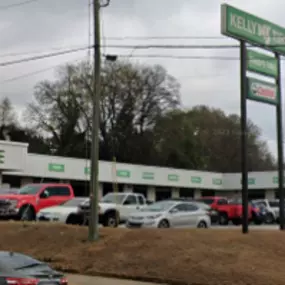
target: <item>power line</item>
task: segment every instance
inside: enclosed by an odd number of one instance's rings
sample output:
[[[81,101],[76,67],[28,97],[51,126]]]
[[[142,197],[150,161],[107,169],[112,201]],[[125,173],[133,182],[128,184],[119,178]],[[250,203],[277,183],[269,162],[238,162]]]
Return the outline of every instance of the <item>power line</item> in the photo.
[[[166,49],[164,50],[171,49],[188,49],[192,50],[199,49],[203,50],[220,49],[230,49],[239,48],[239,45],[226,45],[222,44],[214,45],[170,45],[166,44],[156,45],[119,45],[105,44],[100,47],[104,48],[125,49],[136,50],[159,49]],[[31,54],[39,53],[43,53],[45,51],[41,51],[37,50],[39,51],[22,52],[14,53],[0,54],[0,57],[8,57],[24,55]],[[285,45],[269,45],[271,46],[266,46],[267,48],[272,47],[284,47]],[[89,47],[77,46],[79,50],[81,48],[85,48],[87,49]],[[59,50],[63,49],[63,47],[59,48],[51,48],[54,50]],[[258,47],[252,46],[248,46],[252,48],[256,48]],[[90,45],[89,49],[93,48]],[[154,56],[157,57],[159,56]]]
[[[93,47],[84,47],[82,48],[66,50],[64,51],[51,53],[43,55],[35,56],[27,58],[17,60],[9,61],[4,62],[0,63],[0,67],[8,66],[21,63],[33,61],[42,59],[54,57],[67,54],[73,53],[86,50],[91,48]]]
[[[37,70],[27,73],[17,76],[13,77],[0,81],[0,84],[3,84],[19,80],[25,78],[33,76],[47,71],[52,70],[69,63],[74,64],[74,62],[71,63],[70,60],[69,61],[63,62],[59,64],[49,67],[42,69]],[[77,62],[82,59],[78,59],[74,61]]]
[[[47,50],[33,50],[29,51],[17,52],[6,53],[0,54],[0,58],[9,57],[19,56],[30,55],[34,55],[44,53],[48,53],[52,51],[56,51],[65,50],[72,48],[78,48],[85,47],[87,46],[77,45],[72,45],[74,46],[64,47],[51,47]]]
[[[119,37],[111,36],[109,37],[105,37],[109,40],[152,40],[185,40],[189,39],[202,40],[208,40],[219,39],[228,40],[230,39],[222,36],[217,37],[219,36],[125,36]]]
[[[12,8],[21,6],[29,4],[35,2],[40,1],[38,0],[28,0],[24,1],[12,4],[0,6],[0,10],[6,10]]]

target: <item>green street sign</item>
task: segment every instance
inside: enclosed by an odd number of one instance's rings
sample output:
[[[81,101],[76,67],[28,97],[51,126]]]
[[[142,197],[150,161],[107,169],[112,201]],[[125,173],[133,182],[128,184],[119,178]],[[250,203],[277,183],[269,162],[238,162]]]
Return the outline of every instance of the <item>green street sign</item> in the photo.
[[[90,175],[90,167],[85,167],[84,170],[85,175]]]
[[[217,178],[213,178],[212,180],[212,184],[215,185],[222,185],[222,179]]]
[[[256,52],[252,50],[247,50],[247,68],[249,71],[259,73],[263,75],[271,76],[275,78],[279,77],[278,76],[278,62],[276,58],[271,56],[266,55],[262,53]]]
[[[129,178],[130,178],[131,174],[131,172],[127,170],[117,170],[116,174],[117,174],[118,177]]]
[[[248,81],[248,92],[247,97],[248,99],[261,102],[275,105],[279,103],[279,96],[278,92],[277,85],[263,81],[252,78],[248,78],[247,83]]]
[[[48,166],[48,170],[51,172],[64,172],[65,170],[65,165],[63,164],[58,164],[50,163]]]
[[[251,43],[251,44],[263,47],[269,50],[277,52],[281,54],[285,54],[285,29],[268,21],[250,14],[226,4],[221,4],[221,33],[225,35],[239,40],[243,40]]]
[[[175,174],[169,174],[168,177],[168,181],[179,181],[179,176]]]
[[[153,172],[143,172],[142,177],[142,179],[147,180],[153,180],[155,175],[154,174]]]
[[[191,178],[191,182],[195,184],[201,184],[202,182],[202,178],[197,176],[192,176]]]
[[[0,164],[4,164],[5,162],[5,150],[0,150]]]

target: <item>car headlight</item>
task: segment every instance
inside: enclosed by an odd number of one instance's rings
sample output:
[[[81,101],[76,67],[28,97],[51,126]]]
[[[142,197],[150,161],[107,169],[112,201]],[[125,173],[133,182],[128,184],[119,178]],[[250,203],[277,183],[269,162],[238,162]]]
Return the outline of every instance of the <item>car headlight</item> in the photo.
[[[8,200],[10,204],[10,208],[16,208],[18,204],[18,201],[16,200]]]

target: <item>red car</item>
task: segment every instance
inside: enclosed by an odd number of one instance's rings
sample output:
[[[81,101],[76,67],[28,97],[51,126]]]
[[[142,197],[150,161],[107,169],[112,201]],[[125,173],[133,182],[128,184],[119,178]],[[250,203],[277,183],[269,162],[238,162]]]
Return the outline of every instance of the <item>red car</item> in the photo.
[[[28,184],[21,188],[15,193],[0,194],[0,219],[14,219],[31,220],[35,220],[37,212],[42,209],[45,208],[59,205],[69,200],[74,198],[74,192],[72,186],[68,184],[48,183],[43,184]]]
[[[214,210],[216,210],[219,214],[219,224],[223,225],[227,225],[230,221],[235,225],[240,225],[242,220],[242,204],[241,204],[239,199],[231,200],[229,200],[225,197],[221,197],[216,196],[212,197],[203,197],[199,199],[196,199],[196,201],[203,202],[208,205]],[[250,206],[248,206],[248,212],[249,220],[252,220],[253,214],[253,208]]]

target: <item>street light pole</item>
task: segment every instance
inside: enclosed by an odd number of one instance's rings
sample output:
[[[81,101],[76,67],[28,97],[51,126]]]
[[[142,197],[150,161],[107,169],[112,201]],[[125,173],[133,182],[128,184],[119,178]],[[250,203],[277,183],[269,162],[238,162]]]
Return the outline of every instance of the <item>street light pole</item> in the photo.
[[[95,241],[99,239],[99,235],[98,204],[98,197],[99,183],[98,179],[99,169],[99,131],[100,109],[100,88],[101,90],[100,79],[101,60],[100,45],[100,0],[93,0],[93,10],[94,32],[94,68],[93,72],[94,76],[93,81],[93,96],[92,101],[93,105],[92,128],[92,139],[91,158],[90,181],[90,206],[89,229],[89,235],[88,237],[89,241]]]

